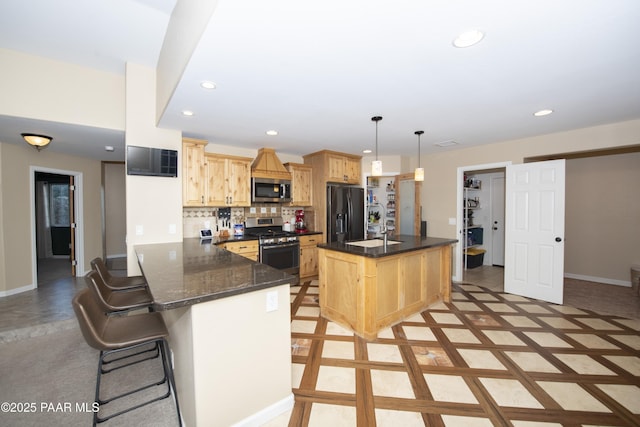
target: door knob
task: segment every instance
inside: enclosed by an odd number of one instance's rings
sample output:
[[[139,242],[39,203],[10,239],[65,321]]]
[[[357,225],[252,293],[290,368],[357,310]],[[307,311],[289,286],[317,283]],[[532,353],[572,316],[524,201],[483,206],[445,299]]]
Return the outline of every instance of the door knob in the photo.
[[[558,237],[556,237],[555,240],[557,242],[561,242],[562,240],[562,238]]]

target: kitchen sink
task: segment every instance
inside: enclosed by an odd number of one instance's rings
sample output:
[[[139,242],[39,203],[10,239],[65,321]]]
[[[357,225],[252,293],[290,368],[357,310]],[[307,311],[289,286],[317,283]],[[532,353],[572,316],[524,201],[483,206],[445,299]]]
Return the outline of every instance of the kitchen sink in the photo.
[[[355,246],[366,247],[370,248],[373,247],[379,247],[384,245],[384,241],[381,239],[373,239],[369,240],[366,240],[350,242],[346,242],[347,245],[351,245]],[[388,240],[387,243],[389,245],[402,243],[403,242],[399,241]]]

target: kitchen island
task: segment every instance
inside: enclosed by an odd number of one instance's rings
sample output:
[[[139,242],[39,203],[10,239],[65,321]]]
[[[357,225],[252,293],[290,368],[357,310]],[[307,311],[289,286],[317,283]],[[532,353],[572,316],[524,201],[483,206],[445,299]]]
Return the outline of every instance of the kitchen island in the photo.
[[[334,242],[319,245],[319,265],[320,307],[322,316],[352,330],[356,334],[368,340],[374,340],[380,330],[389,327],[426,308],[437,301],[450,301],[451,287],[451,247],[458,240],[429,237],[399,235],[390,240],[386,246],[382,245],[382,240],[369,240],[361,242]]]
[[[138,245],[134,248],[142,272],[146,279],[154,301],[154,309],[162,313],[170,333],[169,341],[174,360],[176,384],[181,412],[185,425],[196,426],[259,425],[292,408],[290,333],[290,284],[295,278],[280,271],[237,255],[196,238],[173,243]]]

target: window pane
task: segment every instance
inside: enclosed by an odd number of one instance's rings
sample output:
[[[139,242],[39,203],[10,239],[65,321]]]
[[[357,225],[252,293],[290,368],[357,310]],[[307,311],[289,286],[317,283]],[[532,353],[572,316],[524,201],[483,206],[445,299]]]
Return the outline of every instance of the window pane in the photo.
[[[69,208],[69,184],[50,184],[51,200],[51,227],[70,227]]]

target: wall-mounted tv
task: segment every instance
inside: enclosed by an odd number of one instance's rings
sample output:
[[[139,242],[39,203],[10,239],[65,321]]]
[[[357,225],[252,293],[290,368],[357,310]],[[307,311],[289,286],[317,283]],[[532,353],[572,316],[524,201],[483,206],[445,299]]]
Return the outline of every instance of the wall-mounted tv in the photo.
[[[162,149],[147,147],[131,146],[127,146],[127,151],[126,162],[128,175],[160,176],[171,177],[177,177],[177,162],[178,154],[177,150]]]

